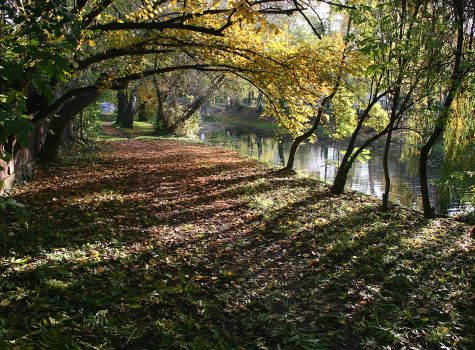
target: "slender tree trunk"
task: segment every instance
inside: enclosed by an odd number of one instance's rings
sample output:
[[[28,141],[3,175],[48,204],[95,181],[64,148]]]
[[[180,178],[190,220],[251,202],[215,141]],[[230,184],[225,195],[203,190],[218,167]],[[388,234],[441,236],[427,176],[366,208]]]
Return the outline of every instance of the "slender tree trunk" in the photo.
[[[289,155],[286,166],[283,168],[286,170],[292,170],[294,165],[296,152],[300,144],[312,136],[318,128],[322,116],[324,111],[328,104],[333,98],[337,92],[340,85],[340,80],[338,79],[333,90],[331,94],[323,98],[318,109],[316,118],[312,126],[308,131],[303,134],[296,137],[293,142],[290,150]]]
[[[436,121],[436,125],[427,142],[420,148],[419,171],[419,175],[424,216],[427,218],[435,218],[435,213],[431,205],[430,200],[428,184],[427,167],[428,158],[433,147],[443,132],[450,116],[450,109],[453,102],[460,87],[464,74],[462,60],[464,36],[464,21],[463,17],[464,8],[463,1],[459,0],[454,0],[454,6],[456,14],[458,28],[457,29],[457,40],[454,63],[449,90],[445,99],[443,109],[440,113]]]
[[[442,134],[444,130],[444,126],[442,124],[435,127],[426,144],[423,145],[420,150],[419,169],[419,177],[420,181],[421,193],[424,215],[427,218],[434,218],[435,214],[434,210],[430,203],[429,188],[428,184],[427,165],[428,159],[432,148],[436,142]]]
[[[367,140],[358,148],[353,153],[354,147],[352,151],[353,152],[351,156],[347,159],[344,173],[342,170],[341,175],[343,184],[342,190],[346,184],[348,174],[352,166],[362,152],[367,148],[374,142],[383,136],[388,132],[388,126],[377,134]],[[344,191],[338,192],[333,192],[333,186],[332,189],[332,193],[340,194]],[[340,172],[341,166],[337,173],[337,177]]]
[[[284,169],[287,170],[292,170],[294,165],[295,159],[295,155],[299,145],[313,135],[317,129],[321,120],[322,115],[329,102],[331,101],[336,94],[340,86],[341,82],[342,69],[341,66],[339,71],[338,76],[332,91],[329,95],[323,98],[318,109],[317,115],[313,125],[308,131],[301,135],[295,138],[295,139],[291,146],[287,163]],[[347,29],[346,35],[348,36],[350,31],[351,25],[351,16],[348,20]],[[341,65],[344,62],[346,55],[346,48],[341,59]]]
[[[323,111],[322,105],[320,105],[317,116],[311,128],[306,132],[296,137],[293,142],[291,146],[286,166],[283,168],[286,170],[292,170],[294,166],[296,152],[300,144],[304,141],[311,137],[317,129],[319,125]]]
[[[157,99],[157,107],[156,116],[155,129],[157,132],[165,130],[168,128],[168,121],[165,115],[164,110],[164,101],[166,100],[166,96],[162,96],[158,83],[155,83],[155,87]]]
[[[383,157],[383,166],[385,182],[385,190],[382,197],[382,207],[383,211],[387,211],[389,208],[389,194],[391,185],[391,181],[389,171],[389,167],[388,162],[393,130],[397,118],[397,114],[399,103],[401,90],[402,76],[400,76],[396,83],[396,87],[392,104],[391,108],[391,112],[388,131],[386,139]]]
[[[146,110],[146,103],[144,102],[140,104],[138,108],[138,121],[142,121],[143,122],[147,121]]]
[[[352,155],[355,148],[356,140],[359,134],[365,120],[370,110],[367,108],[359,120],[357,126],[353,132],[351,137],[339,168],[335,177],[334,182],[330,191],[335,194],[339,194],[343,193],[346,183],[348,174],[353,162],[350,161]]]
[[[187,120],[191,118],[193,115],[200,107],[205,101],[205,98],[201,96],[197,99],[195,101],[185,112],[177,121],[172,124],[167,126],[166,131],[166,132],[171,134],[175,132],[177,132],[176,131],[180,125],[184,124]]]
[[[382,196],[382,207],[383,211],[387,211],[389,208],[389,194],[391,185],[391,181],[389,171],[388,161],[392,135],[392,131],[394,124],[393,119],[390,122],[390,128],[386,137],[386,139],[383,157],[383,167],[385,183],[385,190]]]
[[[385,93],[385,92],[378,96],[373,99],[365,109],[362,114],[355,129],[352,134],[346,150],[342,160],[336,174],[333,185],[332,184],[331,192],[335,194],[339,194],[343,193],[347,180],[348,174],[354,162],[359,154],[374,141],[386,133],[386,132],[378,134],[371,138],[366,142],[355,152],[353,151],[356,147],[356,141],[365,121],[368,117],[370,112],[373,107]],[[387,128],[383,129],[387,131]]]
[[[55,161],[58,157],[59,148],[62,143],[65,129],[78,113],[88,106],[95,102],[101,96],[101,90],[96,87],[90,87],[92,88],[78,95],[72,100],[65,103],[59,110],[56,117],[53,118],[49,126],[49,131],[42,148],[38,154],[38,158],[45,161]]]

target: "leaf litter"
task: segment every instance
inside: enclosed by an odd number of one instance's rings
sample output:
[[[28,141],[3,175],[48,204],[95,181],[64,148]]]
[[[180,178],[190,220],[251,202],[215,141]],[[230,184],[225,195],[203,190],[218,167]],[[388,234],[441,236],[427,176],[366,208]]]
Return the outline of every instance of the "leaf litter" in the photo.
[[[28,206],[28,223],[1,220],[0,269],[0,348],[177,349],[467,349],[474,347],[473,243],[469,227],[449,219],[426,220],[417,212],[394,205],[389,213],[380,212],[378,199],[351,191],[339,196],[331,195],[327,185],[313,179],[282,175],[263,165],[225,149],[171,140],[119,140],[115,142],[99,142],[92,151],[68,153],[60,165],[40,167],[31,182],[15,189],[14,199]]]

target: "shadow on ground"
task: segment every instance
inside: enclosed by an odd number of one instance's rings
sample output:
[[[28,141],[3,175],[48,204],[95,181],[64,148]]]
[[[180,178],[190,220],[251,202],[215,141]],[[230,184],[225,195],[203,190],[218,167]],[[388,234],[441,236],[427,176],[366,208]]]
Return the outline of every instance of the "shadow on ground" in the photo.
[[[426,221],[416,212],[396,207],[389,213],[380,213],[376,199],[355,193],[332,197],[324,185],[314,180],[282,175],[227,150],[171,141],[130,141],[100,143],[100,153],[88,158],[77,157],[62,165],[42,168],[30,183],[18,189],[15,198],[29,206],[28,226],[15,222],[1,222],[0,338],[4,347],[135,349],[385,349],[470,348],[473,344],[473,296],[470,283],[473,270],[473,253],[467,227],[449,220]]]

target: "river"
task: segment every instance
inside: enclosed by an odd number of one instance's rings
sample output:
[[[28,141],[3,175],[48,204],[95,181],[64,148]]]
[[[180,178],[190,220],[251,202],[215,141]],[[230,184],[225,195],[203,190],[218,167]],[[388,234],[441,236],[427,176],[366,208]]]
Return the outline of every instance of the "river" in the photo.
[[[207,143],[219,145],[237,150],[242,154],[276,165],[283,165],[287,159],[291,144],[291,140],[279,139],[266,132],[252,131],[236,126],[229,126],[203,125],[199,135],[200,139]],[[334,142],[318,142],[314,144],[304,143],[299,147],[296,157],[294,169],[305,172],[309,175],[328,182],[332,182],[336,173],[338,165],[343,155],[344,145]],[[391,178],[391,186],[390,199],[402,205],[416,209],[421,210],[422,206],[419,181],[415,169],[414,163],[400,161],[400,145],[394,144],[389,161],[389,166]],[[381,198],[384,191],[384,178],[382,164],[382,155],[376,153],[371,155],[370,159],[355,162],[349,175],[347,186],[355,190],[374,195]],[[461,194],[453,193],[448,194],[436,185],[441,172],[441,164],[431,164],[429,168],[430,192],[431,202],[438,213],[452,215],[475,209],[467,202],[463,202]]]

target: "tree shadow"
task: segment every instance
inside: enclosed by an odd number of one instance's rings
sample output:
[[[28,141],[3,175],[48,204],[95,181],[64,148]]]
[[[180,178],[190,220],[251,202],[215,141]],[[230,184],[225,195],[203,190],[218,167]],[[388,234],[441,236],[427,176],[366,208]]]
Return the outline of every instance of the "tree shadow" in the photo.
[[[2,278],[0,282],[0,338],[24,347],[40,344],[43,348],[90,347],[137,349],[152,348],[175,349],[263,349],[325,349],[403,347],[437,348],[441,345],[472,344],[473,314],[468,296],[473,255],[465,244],[469,242],[465,227],[448,220],[426,221],[418,213],[397,207],[389,213],[381,213],[377,200],[352,192],[337,197],[329,194],[327,187],[314,180],[275,176],[247,161],[224,161],[213,152],[182,154],[184,149],[177,147],[163,158],[154,154],[142,159],[140,144],[129,142],[117,146],[118,159],[115,152],[104,160],[106,165],[83,183],[76,183],[84,175],[79,168],[65,167],[53,184],[64,184],[54,192],[34,187],[49,182],[43,177],[18,197],[33,202],[33,220],[28,229],[16,229],[8,240],[2,265]],[[106,169],[122,165],[122,156],[135,160],[135,171],[109,178]],[[268,199],[256,207],[252,201],[257,197]],[[42,216],[43,208],[51,204],[48,213],[53,219]],[[153,152],[165,151],[157,142]],[[209,164],[201,168],[195,164]]]

